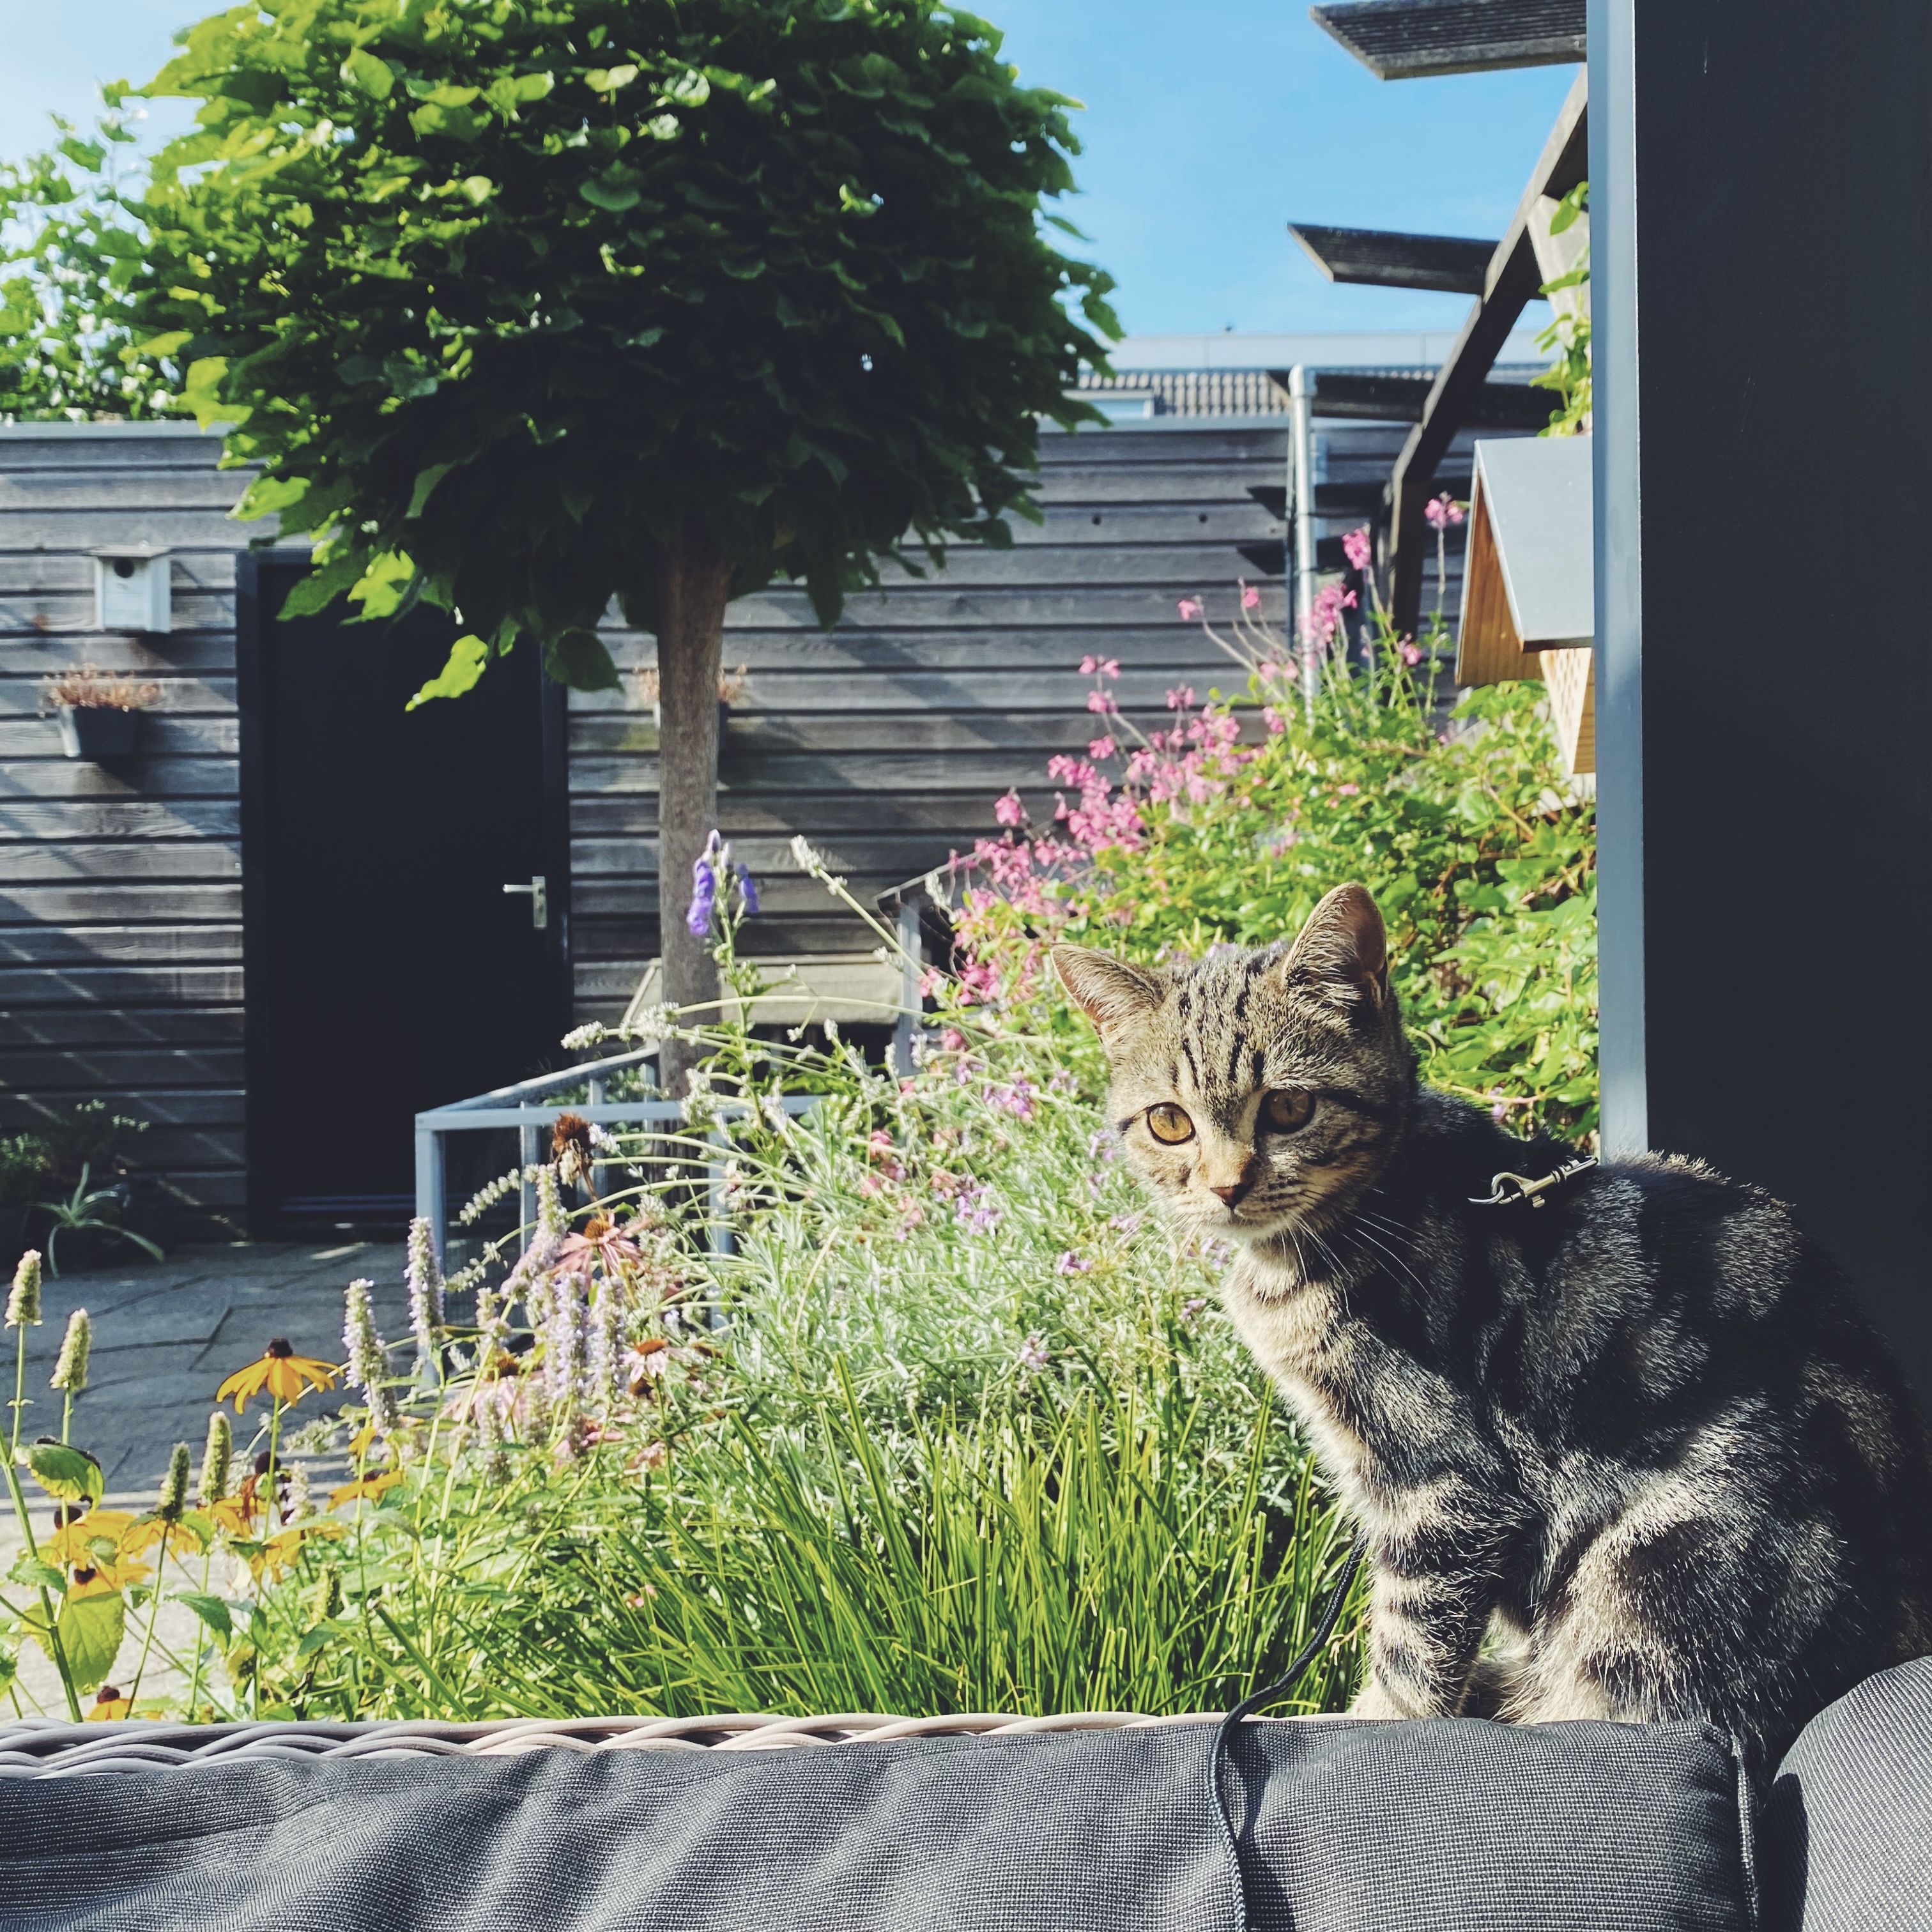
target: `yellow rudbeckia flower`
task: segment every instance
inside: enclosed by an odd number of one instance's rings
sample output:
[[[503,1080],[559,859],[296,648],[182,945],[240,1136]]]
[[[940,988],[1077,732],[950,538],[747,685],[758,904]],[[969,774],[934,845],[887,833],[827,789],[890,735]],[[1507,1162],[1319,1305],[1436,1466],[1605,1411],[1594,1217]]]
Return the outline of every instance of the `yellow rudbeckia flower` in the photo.
[[[289,1403],[298,1400],[310,1385],[320,1390],[333,1387],[339,1371],[330,1364],[296,1355],[286,1338],[272,1339],[262,1357],[227,1378],[219,1388],[215,1398],[218,1404],[232,1396],[237,1415],[242,1412],[245,1402],[265,1389],[272,1396]]]
[[[376,1499],[404,1480],[401,1472],[387,1470],[367,1474],[332,1491],[328,1502],[331,1510],[342,1506],[344,1503],[360,1499]]]

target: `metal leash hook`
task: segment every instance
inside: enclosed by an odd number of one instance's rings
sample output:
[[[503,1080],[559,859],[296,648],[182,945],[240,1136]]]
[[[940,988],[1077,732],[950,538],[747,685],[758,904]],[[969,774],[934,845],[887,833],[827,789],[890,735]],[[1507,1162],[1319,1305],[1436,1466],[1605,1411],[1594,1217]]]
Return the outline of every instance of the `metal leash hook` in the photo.
[[[1541,1208],[1546,1192],[1575,1175],[1597,1166],[1596,1160],[1586,1156],[1565,1164],[1544,1178],[1535,1179],[1506,1172],[1492,1176],[1491,1195],[1485,1197],[1467,1197],[1472,1204],[1496,1206],[1526,1202],[1533,1208]],[[1514,1192],[1506,1191],[1506,1184],[1514,1186]]]

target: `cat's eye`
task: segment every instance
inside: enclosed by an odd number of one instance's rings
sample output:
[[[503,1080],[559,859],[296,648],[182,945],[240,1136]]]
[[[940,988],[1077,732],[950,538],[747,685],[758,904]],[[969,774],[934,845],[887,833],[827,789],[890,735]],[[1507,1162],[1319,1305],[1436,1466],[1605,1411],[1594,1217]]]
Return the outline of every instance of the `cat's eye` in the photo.
[[[1187,1112],[1174,1103],[1161,1103],[1149,1109],[1146,1117],[1148,1126],[1155,1138],[1166,1144],[1179,1144],[1193,1138],[1196,1127]]]
[[[1261,1111],[1264,1124],[1273,1131],[1292,1133],[1307,1124],[1316,1108],[1315,1096],[1304,1090],[1280,1088],[1266,1094]]]

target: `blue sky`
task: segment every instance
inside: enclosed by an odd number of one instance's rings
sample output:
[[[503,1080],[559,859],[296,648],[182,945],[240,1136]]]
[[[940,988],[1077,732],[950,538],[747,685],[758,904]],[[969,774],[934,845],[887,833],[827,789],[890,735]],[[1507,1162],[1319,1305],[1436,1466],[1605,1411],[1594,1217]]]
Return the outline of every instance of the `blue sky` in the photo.
[[[1420,82],[1379,82],[1313,25],[1297,0],[982,0],[1025,80],[1078,97],[1087,108],[1076,120],[1085,152],[1076,168],[1083,193],[1065,210],[1092,238],[1090,252],[1121,284],[1116,305],[1130,332],[1454,328],[1468,309],[1466,298],[1328,284],[1285,235],[1288,219],[1483,236],[1499,236],[1576,70],[1566,67]],[[183,0],[0,0],[0,154],[11,158],[43,144],[50,108],[84,120],[98,80],[147,78],[167,58],[172,30],[209,10]]]

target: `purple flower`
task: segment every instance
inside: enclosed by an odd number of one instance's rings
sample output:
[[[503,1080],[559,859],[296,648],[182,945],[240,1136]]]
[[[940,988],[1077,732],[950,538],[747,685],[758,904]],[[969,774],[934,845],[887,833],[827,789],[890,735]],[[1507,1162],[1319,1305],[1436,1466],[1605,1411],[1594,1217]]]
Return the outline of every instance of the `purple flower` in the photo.
[[[1074,1275],[1092,1271],[1094,1265],[1091,1261],[1075,1251],[1069,1250],[1061,1255],[1056,1266],[1056,1272],[1063,1275]]]
[[[1045,1369],[1050,1360],[1046,1346],[1046,1337],[1042,1331],[1034,1331],[1027,1336],[1017,1355],[1016,1364],[1022,1375],[1031,1375]]]
[[[715,871],[706,859],[702,857],[694,862],[692,892],[686,921],[688,930],[697,938],[708,937],[716,904],[717,883]]]
[[[760,902],[758,890],[747,866],[741,862],[736,866],[735,872],[744,914],[748,916],[757,916],[760,910]]]

